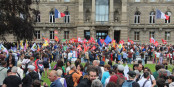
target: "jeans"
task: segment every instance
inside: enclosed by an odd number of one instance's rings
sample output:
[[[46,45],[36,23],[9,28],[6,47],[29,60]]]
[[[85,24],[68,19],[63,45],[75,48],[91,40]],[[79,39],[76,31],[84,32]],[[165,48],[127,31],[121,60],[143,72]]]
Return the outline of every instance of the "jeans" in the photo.
[[[132,60],[132,58],[128,58],[128,64],[131,64]]]

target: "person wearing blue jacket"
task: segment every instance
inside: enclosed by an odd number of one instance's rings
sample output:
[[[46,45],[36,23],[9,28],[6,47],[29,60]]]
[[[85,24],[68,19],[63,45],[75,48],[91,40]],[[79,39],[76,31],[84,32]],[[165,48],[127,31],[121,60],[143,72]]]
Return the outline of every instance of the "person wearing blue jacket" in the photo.
[[[105,80],[110,76],[109,71],[111,67],[109,64],[105,64],[107,65],[104,65],[104,69],[105,71],[102,76],[102,80],[101,81],[103,85],[103,87],[105,87]]]

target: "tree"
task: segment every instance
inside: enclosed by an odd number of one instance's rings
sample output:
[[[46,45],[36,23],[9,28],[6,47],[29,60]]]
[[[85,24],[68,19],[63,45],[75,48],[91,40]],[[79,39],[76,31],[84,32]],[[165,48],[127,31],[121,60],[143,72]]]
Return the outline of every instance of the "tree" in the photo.
[[[0,39],[4,39],[5,41],[5,39],[4,35],[7,34],[12,34],[17,37],[17,39],[18,41],[22,39],[32,40],[34,35],[34,29],[33,25],[34,23],[32,19],[34,19],[30,16],[33,14],[38,13],[38,11],[34,9],[31,8],[32,0],[0,0],[0,37],[1,37]]]

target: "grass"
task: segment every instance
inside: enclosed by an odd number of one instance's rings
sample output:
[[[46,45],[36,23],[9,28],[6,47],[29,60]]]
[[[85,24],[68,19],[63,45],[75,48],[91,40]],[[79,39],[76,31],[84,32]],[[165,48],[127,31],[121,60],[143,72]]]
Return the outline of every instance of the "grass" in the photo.
[[[147,64],[143,67],[148,67],[151,71],[152,73],[155,72],[155,64]],[[50,87],[51,82],[50,81],[47,77],[47,74],[45,74],[45,79],[42,75],[42,80],[48,84]],[[168,70],[172,71],[172,70],[174,67],[173,65],[168,65]],[[54,66],[55,66],[56,62],[55,62],[51,63],[52,70]],[[131,68],[133,68],[133,64],[129,64],[127,65]],[[83,67],[85,64],[86,63],[82,63]],[[49,71],[51,71],[50,69]]]

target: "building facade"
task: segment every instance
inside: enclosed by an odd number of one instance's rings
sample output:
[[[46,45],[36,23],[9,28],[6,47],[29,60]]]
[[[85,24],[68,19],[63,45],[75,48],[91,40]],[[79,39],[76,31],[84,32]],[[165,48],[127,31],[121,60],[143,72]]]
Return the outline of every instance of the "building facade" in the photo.
[[[161,39],[165,39],[170,44],[174,43],[174,19],[173,15],[174,9],[174,0],[38,0],[34,0],[32,7],[39,10],[41,12],[37,16],[33,15],[34,21],[36,22],[35,27],[36,32],[35,33],[36,38],[36,42],[43,42],[42,37],[48,38],[54,42],[54,36],[58,36],[59,39],[65,39],[70,40],[68,39],[79,37],[89,39],[91,36],[95,39],[104,39],[108,34],[113,40],[114,38],[117,42],[120,40],[128,41],[128,38],[133,41],[139,43],[149,43],[149,39],[152,37],[160,43],[162,43]],[[155,15],[156,13],[156,9],[158,9],[162,12],[169,16],[170,16],[169,20],[161,19],[156,19]],[[55,7],[60,12],[65,13],[65,17],[55,19],[54,12]],[[58,34],[55,34],[55,31],[58,31]],[[35,2],[39,1],[39,5]]]

